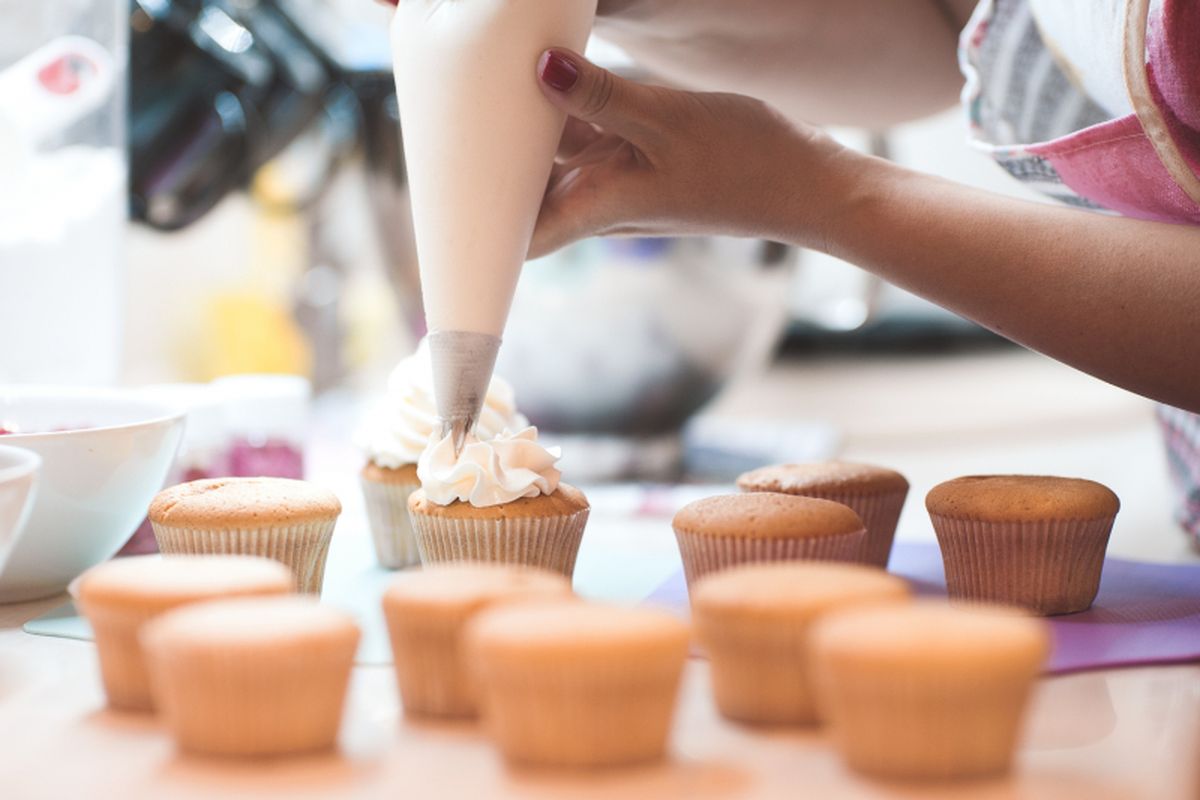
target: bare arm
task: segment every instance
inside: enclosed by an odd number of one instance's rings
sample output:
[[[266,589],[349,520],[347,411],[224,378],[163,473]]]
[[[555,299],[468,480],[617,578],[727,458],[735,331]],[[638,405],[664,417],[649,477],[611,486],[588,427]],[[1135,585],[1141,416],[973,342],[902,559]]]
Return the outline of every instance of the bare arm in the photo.
[[[955,56],[957,35],[977,0],[658,0],[601,0],[598,33],[625,48],[643,68],[675,85],[692,89],[735,91],[762,99],[792,118],[822,123],[880,127],[926,115],[954,103],[962,84]]]
[[[535,256],[582,237],[599,234],[673,235],[728,234],[769,238],[832,253],[981,323],[1005,336],[1129,390],[1189,410],[1200,411],[1200,375],[1191,356],[1200,337],[1200,228],[1147,222],[1005,198],[912,171],[844,149],[815,127],[792,124],[761,102],[737,95],[689,93],[623,81],[569,53],[544,57],[540,73],[546,96],[572,115],[530,249]]]
[[[1200,342],[1200,228],[1135,220],[1010,199],[897,167],[873,158],[858,157],[846,160],[850,187],[822,235],[823,248],[1018,342],[1126,389],[1186,409],[1200,412],[1200,372],[1195,365],[1196,342]],[[794,230],[789,239],[808,239],[801,230]]]

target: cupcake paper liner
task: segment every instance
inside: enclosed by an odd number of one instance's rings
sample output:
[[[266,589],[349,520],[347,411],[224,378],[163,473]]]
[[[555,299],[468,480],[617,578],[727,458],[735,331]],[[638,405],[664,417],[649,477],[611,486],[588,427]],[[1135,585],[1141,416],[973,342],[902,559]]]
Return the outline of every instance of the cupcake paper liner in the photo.
[[[864,774],[891,779],[946,779],[990,776],[1006,772],[1012,761],[1036,668],[1021,674],[989,676],[973,673],[956,676],[937,671],[908,675],[886,665],[865,665],[857,669],[839,663],[839,669],[820,670],[819,684],[822,716],[830,722],[833,742],[849,766]]]
[[[489,733],[507,759],[516,763],[563,767],[598,767],[647,762],[663,757],[672,724],[685,656],[683,650],[669,658],[658,655],[637,662],[624,658],[618,663],[581,662],[562,667],[509,664],[494,670],[482,669],[480,685],[484,720]]]
[[[850,493],[829,491],[805,492],[806,496],[838,502],[853,509],[863,521],[866,531],[862,547],[861,561],[865,564],[886,568],[889,561],[898,520],[908,493],[907,487],[902,490],[875,494]]]
[[[369,525],[377,558],[381,565],[392,570],[419,564],[420,558],[408,509],[408,497],[421,486],[417,483],[392,483],[373,480],[363,477],[361,481]]]
[[[675,531],[683,563],[686,581],[689,587],[705,575],[736,565],[746,563],[798,560],[859,562],[865,531],[831,536],[775,538],[723,537]]]
[[[1112,517],[1088,520],[1050,520],[1026,522],[992,522],[931,515],[943,558],[948,593],[953,600],[973,602],[992,602],[1019,606],[1044,616],[1074,613],[1088,609],[1097,594],[1107,545],[1113,523]]]
[[[193,648],[181,653],[169,647],[149,648],[149,663],[155,698],[166,726],[183,750],[210,755],[239,756],[279,755],[327,750],[335,746],[356,647],[356,639],[314,652],[310,642],[270,651],[241,652],[215,646],[199,656]]]
[[[196,529],[154,524],[155,537],[163,554],[239,554],[258,555],[274,559],[289,567],[296,576],[298,592],[320,594],[329,546],[337,518],[333,518],[300,524],[238,529]]]
[[[422,563],[426,564],[460,561],[479,561],[518,564],[545,568],[571,577],[589,512],[586,508],[568,515],[540,517],[490,519],[472,518],[456,518],[415,513],[411,514],[414,531]]]
[[[144,654],[138,638],[140,627],[158,613],[151,610],[111,612],[89,608],[87,618],[93,630],[100,667],[102,681],[110,708],[126,711],[152,711],[154,706]]]
[[[434,631],[423,625],[419,630],[388,618],[389,634],[393,650],[397,682],[405,714],[415,716],[453,718],[469,718],[477,715],[477,698],[474,684],[464,668],[460,644],[461,630],[457,627],[443,631]]]

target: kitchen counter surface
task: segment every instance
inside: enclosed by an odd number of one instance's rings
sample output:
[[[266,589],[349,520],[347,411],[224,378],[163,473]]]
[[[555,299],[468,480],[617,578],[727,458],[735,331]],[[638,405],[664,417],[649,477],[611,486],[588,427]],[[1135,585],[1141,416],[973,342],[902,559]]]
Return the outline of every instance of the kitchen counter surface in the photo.
[[[869,782],[848,774],[819,732],[759,730],[722,722],[710,703],[706,665],[698,660],[689,665],[670,757],[663,765],[587,775],[532,772],[507,768],[472,726],[415,724],[401,718],[390,668],[356,667],[339,754],[271,762],[220,762],[179,755],[151,719],[105,711],[91,643],[25,635],[20,625],[63,601],[62,597],[0,608],[0,794],[7,798],[377,797],[720,798],[806,796],[826,798],[1200,798],[1200,665],[1098,671],[1044,679],[1039,685],[1015,774],[1008,779],[939,786]],[[1071,474],[1097,478],[1115,488],[1123,502],[1111,549],[1114,555],[1164,561],[1196,561],[1171,519],[1165,469],[1149,404],[1032,355],[1007,351],[939,359],[828,360],[786,365],[728,391],[709,413],[725,417],[831,421],[841,432],[845,456],[889,463],[907,474],[914,487],[898,534],[903,539],[932,539],[921,498],[934,482],[965,473],[1011,471]],[[674,555],[669,526],[656,519],[612,535],[614,546],[644,548],[646,560],[669,572]],[[338,536],[365,537],[353,471],[335,459],[314,460],[315,472],[338,490],[347,506]],[[585,541],[579,569],[605,557],[604,546]],[[589,531],[598,543],[607,523],[601,512]]]

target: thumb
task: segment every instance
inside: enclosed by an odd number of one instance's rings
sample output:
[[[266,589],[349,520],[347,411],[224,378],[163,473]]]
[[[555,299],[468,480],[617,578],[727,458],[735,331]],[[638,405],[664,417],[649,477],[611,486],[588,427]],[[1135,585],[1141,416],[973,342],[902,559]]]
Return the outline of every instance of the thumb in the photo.
[[[540,86],[550,101],[570,116],[598,126],[605,131],[637,143],[652,137],[657,126],[651,88],[623,78],[590,62],[582,56],[567,50],[555,48],[544,52],[539,60],[537,70]]]

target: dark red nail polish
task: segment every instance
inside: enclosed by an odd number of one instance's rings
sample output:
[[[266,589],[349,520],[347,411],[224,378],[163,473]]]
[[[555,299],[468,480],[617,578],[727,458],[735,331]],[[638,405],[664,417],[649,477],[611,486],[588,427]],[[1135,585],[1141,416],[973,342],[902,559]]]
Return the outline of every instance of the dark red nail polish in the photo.
[[[543,55],[539,70],[540,79],[550,87],[560,92],[567,92],[575,85],[579,77],[578,67],[567,57],[557,51],[551,50]]]
[[[398,6],[399,0],[378,0],[379,2],[393,6]]]

